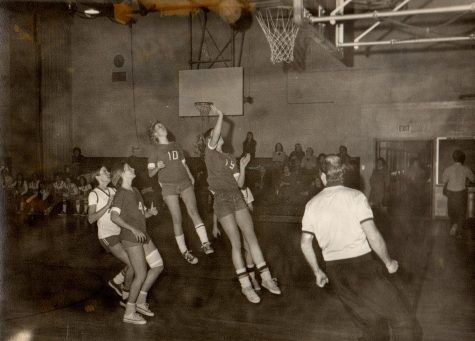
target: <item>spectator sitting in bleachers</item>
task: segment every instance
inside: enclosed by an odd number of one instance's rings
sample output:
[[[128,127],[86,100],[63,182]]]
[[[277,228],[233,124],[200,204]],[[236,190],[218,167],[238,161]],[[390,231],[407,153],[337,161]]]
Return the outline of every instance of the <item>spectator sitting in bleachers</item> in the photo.
[[[294,149],[295,150],[291,152],[289,156],[290,159],[295,158],[296,160],[298,165],[300,166],[300,164],[305,155],[305,154],[300,143],[296,143]]]
[[[24,178],[22,173],[18,173],[15,181],[13,184],[13,198],[15,206],[16,213],[20,213],[25,210],[24,209],[25,201],[27,197],[28,191],[28,186],[26,181]]]
[[[62,178],[62,177],[61,173],[56,173],[55,176],[55,180],[52,185],[51,188],[52,199],[50,205],[47,209],[46,211],[46,215],[48,215],[60,205],[62,205],[62,213],[66,215],[66,210],[67,208],[65,204],[64,202],[63,204],[63,195],[66,191],[66,185]]]
[[[76,212],[82,215],[87,215],[88,211],[88,195],[91,190],[92,190],[92,186],[89,184],[84,176],[80,176],[79,179],[78,192],[79,192],[78,196],[78,200],[76,202]],[[82,211],[81,208],[81,204],[82,206]]]
[[[38,185],[38,190],[34,193],[27,199],[28,211],[28,222],[31,224],[35,222],[38,218],[44,215],[47,215],[49,206],[52,202],[52,197],[50,194],[50,190],[45,182],[40,181]]]
[[[30,181],[28,181],[28,188],[29,196],[38,192],[40,180],[38,175],[36,172],[32,174]]]
[[[80,200],[79,199],[79,192],[78,188],[74,182],[72,181],[71,176],[67,175],[69,176],[65,176],[65,190],[63,194],[63,210],[62,214],[66,214],[68,211],[68,207],[73,207],[77,208],[79,206],[78,204]],[[80,214],[80,212],[76,211],[75,214]],[[66,211],[65,208],[65,204],[66,206]]]
[[[285,163],[281,176],[279,186],[277,190],[277,197],[280,202],[291,203],[295,201],[295,197],[297,186],[297,178],[295,173],[291,172],[289,165]]]

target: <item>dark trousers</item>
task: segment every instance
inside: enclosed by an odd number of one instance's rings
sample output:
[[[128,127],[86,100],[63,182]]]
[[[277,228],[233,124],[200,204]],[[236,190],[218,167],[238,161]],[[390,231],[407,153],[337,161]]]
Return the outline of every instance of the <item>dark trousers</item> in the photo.
[[[392,341],[408,341],[416,340],[416,320],[398,289],[384,276],[382,263],[373,259],[371,253],[355,258],[327,262],[326,267],[329,280],[337,295],[352,318],[357,327],[363,332],[363,340],[389,340],[388,324],[392,331]]]
[[[448,213],[450,220],[451,224],[457,224],[459,229],[464,227],[466,218],[467,202],[467,189],[462,191],[455,192],[451,191],[447,191],[448,205]]]

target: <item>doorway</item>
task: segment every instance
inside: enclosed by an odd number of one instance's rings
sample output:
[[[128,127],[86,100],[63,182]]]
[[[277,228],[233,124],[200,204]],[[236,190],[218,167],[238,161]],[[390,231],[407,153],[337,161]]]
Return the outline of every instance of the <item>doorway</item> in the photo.
[[[419,216],[427,217],[431,216],[431,211],[433,180],[433,140],[376,140],[376,159],[383,158],[386,162],[387,175],[389,179],[385,195],[385,201],[388,208],[388,212],[393,215],[398,215]]]

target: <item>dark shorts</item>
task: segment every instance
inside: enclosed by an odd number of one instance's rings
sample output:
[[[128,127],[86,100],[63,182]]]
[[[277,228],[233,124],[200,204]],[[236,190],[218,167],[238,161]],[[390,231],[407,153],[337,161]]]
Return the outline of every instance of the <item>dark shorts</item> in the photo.
[[[241,191],[234,191],[230,192],[216,193],[214,195],[214,202],[213,206],[214,212],[219,219],[224,217],[235,212],[239,211],[243,209],[247,209],[247,205],[243,198]]]
[[[99,239],[100,244],[106,249],[106,251],[110,252],[110,248],[121,242],[119,235],[114,235],[101,239]]]
[[[150,237],[147,232],[141,231],[146,234],[147,239],[143,242],[138,242],[135,236],[130,230],[121,227],[120,240],[122,244],[125,248],[130,247],[146,244],[150,239]]]
[[[185,179],[187,180],[182,181],[177,184],[172,184],[160,183],[160,185],[162,189],[162,195],[163,197],[170,196],[178,196],[185,190],[190,187],[192,187],[192,183],[189,179]]]

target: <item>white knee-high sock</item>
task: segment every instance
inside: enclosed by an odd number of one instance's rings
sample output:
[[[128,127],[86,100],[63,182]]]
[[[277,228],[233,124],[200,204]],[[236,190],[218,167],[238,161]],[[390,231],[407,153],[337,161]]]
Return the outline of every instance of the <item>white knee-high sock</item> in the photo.
[[[207,232],[204,224],[202,223],[195,226],[195,229],[197,233],[202,244],[208,243],[209,241],[207,234]]]
[[[180,235],[175,237],[177,243],[180,251],[182,254],[184,253],[188,250],[186,245],[185,240],[184,234]]]

